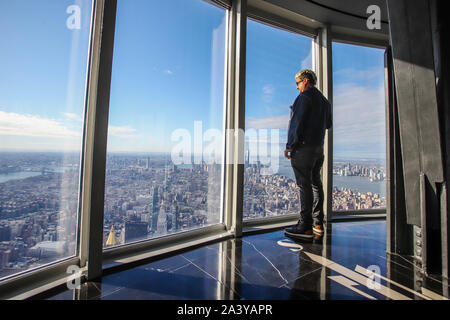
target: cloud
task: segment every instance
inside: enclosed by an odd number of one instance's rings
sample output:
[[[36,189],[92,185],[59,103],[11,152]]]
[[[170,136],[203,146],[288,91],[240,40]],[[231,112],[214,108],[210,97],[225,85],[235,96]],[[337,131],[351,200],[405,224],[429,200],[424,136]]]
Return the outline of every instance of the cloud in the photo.
[[[169,75],[172,75],[173,73],[174,72],[170,70],[166,70],[163,72]]]
[[[308,56],[303,60],[302,60],[301,64],[301,68],[304,69],[311,69],[312,67],[312,50],[310,50]]]
[[[71,120],[80,121],[80,122],[83,121],[82,117],[80,115],[72,113],[63,113],[63,115],[67,118]]]
[[[275,90],[273,86],[270,84],[263,87],[263,93],[266,94],[273,94]]]
[[[379,67],[372,67],[366,69],[344,68],[333,72],[333,77],[339,76],[356,82],[358,81],[362,81],[366,82],[372,80],[384,79],[384,69]]]
[[[45,118],[35,115],[11,113],[0,111],[0,135],[22,136],[35,137],[60,138],[77,138],[81,137],[81,132],[73,131],[69,129],[57,120]]]
[[[134,134],[137,130],[128,126],[124,126],[120,127],[116,126],[109,126],[108,131],[108,135],[121,138],[130,139],[138,138],[138,135]]]
[[[270,102],[272,101],[275,94],[275,89],[273,85],[271,84],[266,84],[262,89],[263,93],[262,98],[264,102]]]
[[[343,84],[334,87],[333,118],[333,134],[335,150],[341,150],[347,153],[378,153],[381,157],[385,152],[385,142],[386,138],[385,129],[385,100],[384,87],[371,87],[348,84]]]
[[[253,118],[251,117],[247,118],[246,124],[246,128],[261,129],[274,129],[287,130],[288,125],[289,121],[289,113],[285,113],[287,114],[276,116],[267,117],[259,118]]]

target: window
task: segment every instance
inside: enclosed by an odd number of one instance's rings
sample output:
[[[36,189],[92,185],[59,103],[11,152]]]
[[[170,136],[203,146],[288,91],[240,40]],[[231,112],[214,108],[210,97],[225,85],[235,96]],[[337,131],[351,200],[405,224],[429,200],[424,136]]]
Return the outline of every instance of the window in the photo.
[[[222,223],[224,93],[227,14],[225,10],[200,0],[175,0],[154,2],[146,0],[118,0],[112,79],[108,136],[104,214],[104,248],[112,247],[212,225]]]
[[[290,111],[290,107],[299,93],[296,88],[295,76],[298,71],[305,68],[312,69],[312,39],[304,36],[268,26],[248,19],[247,32],[246,93],[245,147],[244,200],[243,219],[250,219],[293,214],[299,214],[299,191],[295,181],[295,177],[289,160],[284,157]]]
[[[358,210],[386,208],[386,146],[385,113],[384,70],[384,50],[339,43],[333,43],[333,100],[334,104],[333,117],[334,160],[333,165],[333,210],[342,213],[349,210]]]
[[[92,5],[91,0],[65,1],[55,1],[18,0],[0,2],[0,37],[3,43],[0,54],[0,132],[0,280],[77,254],[77,236],[80,170],[84,116],[86,75],[88,60]]]

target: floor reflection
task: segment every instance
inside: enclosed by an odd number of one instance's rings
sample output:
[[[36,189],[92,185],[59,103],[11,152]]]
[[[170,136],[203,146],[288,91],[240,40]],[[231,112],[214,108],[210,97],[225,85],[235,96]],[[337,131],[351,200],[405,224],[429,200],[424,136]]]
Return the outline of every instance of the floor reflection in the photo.
[[[448,283],[437,277],[424,277],[418,274],[413,262],[405,258],[386,254],[386,221],[366,221],[328,224],[322,238],[305,241],[295,241],[285,236],[283,230],[245,236],[241,239],[233,239],[210,245],[201,248],[104,276],[100,281],[83,283],[79,290],[68,290],[62,287],[60,292],[41,295],[34,298],[87,300],[98,299],[106,300],[123,299],[145,300],[150,299],[203,299],[216,300],[275,299],[328,300],[342,299],[363,300],[415,300],[446,299],[448,295]]]

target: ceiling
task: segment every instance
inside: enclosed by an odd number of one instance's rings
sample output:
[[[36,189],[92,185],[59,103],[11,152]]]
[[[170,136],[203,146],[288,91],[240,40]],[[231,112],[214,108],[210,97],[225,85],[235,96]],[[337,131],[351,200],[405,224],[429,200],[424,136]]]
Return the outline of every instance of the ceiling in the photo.
[[[249,4],[258,3],[266,3],[299,15],[311,21],[311,23],[318,22],[325,24],[330,25],[335,33],[347,34],[352,33],[356,36],[366,37],[376,39],[387,39],[389,33],[386,0],[249,0]],[[372,5],[376,5],[380,8],[381,18],[381,29],[369,29],[367,25],[368,17],[372,15],[372,12],[367,13],[367,8]]]
[[[352,16],[359,17],[364,20],[370,14],[367,14],[367,8],[371,5],[376,5],[380,8],[381,12],[381,20],[387,22],[387,17],[386,0],[305,0],[308,2],[316,5],[321,7],[325,9],[333,10],[338,13],[346,14]]]

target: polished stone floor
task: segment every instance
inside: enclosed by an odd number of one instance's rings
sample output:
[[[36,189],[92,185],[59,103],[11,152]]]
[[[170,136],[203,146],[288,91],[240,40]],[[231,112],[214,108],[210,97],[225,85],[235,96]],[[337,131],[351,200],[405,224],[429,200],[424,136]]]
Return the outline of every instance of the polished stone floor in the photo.
[[[386,254],[386,224],[384,220],[378,221],[342,222],[329,224],[323,238],[319,240],[307,241],[294,241],[286,236],[282,230],[244,236],[242,239],[232,239],[210,245],[160,260],[103,276],[100,281],[84,283],[79,290],[70,290],[63,288],[56,292],[47,293],[35,298],[63,300],[77,299],[112,300],[186,299],[231,300],[266,299],[361,300],[420,300],[443,299],[448,295],[448,284],[435,277],[424,278],[416,271],[413,263],[407,259]]]

